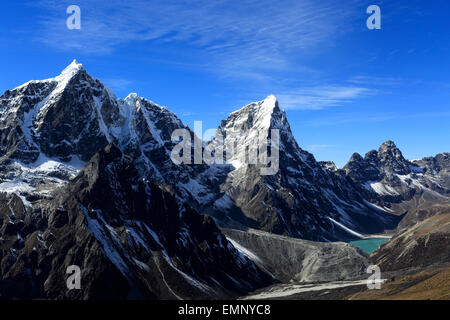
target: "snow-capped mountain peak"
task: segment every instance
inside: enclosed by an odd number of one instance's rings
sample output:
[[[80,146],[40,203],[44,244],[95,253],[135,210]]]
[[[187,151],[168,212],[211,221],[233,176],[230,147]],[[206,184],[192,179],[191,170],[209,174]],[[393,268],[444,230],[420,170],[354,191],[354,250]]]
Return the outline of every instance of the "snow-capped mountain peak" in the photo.
[[[275,109],[275,112],[278,107],[279,109],[278,102],[278,101],[275,95],[271,94],[262,101],[262,103],[258,104],[259,108],[258,112],[261,113],[270,114],[274,112]]]
[[[60,88],[64,87],[77,73],[81,71],[85,71],[83,65],[79,63],[74,59],[71,64],[70,64],[65,68],[62,71],[58,76],[42,80],[31,80],[13,89],[12,91],[21,90],[21,91],[28,87],[31,84],[48,84],[57,83],[57,86]]]
[[[269,128],[272,123],[272,118],[273,114],[281,112],[279,108],[277,98],[273,95],[269,95],[267,98],[261,101],[251,103],[238,110],[231,113],[227,121],[233,122],[233,125],[240,123],[244,124],[244,127],[249,127],[247,128],[255,127],[259,129],[264,128]]]
[[[125,97],[124,101],[128,102],[132,102],[138,100],[140,98],[138,94],[134,92],[130,93],[129,93],[127,97]]]
[[[58,77],[66,76],[64,77],[71,77],[81,70],[84,70],[84,68],[82,64],[78,63],[76,59],[75,59],[60,73],[62,74]]]

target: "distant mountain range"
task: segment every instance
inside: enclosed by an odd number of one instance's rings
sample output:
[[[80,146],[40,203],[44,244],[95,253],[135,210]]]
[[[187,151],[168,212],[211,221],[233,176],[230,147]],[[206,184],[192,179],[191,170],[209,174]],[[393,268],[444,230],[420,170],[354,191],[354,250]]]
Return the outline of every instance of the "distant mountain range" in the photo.
[[[0,96],[0,273],[0,298],[94,298],[102,296],[114,298],[153,298],[234,297],[289,277],[312,277],[308,274],[289,273],[282,279],[267,270],[275,259],[268,254],[266,263],[257,263],[233,245],[217,227],[241,230],[228,233],[231,239],[250,228],[305,240],[324,241],[347,241],[408,227],[433,215],[432,207],[448,206],[450,194],[449,152],[415,161],[407,161],[392,141],[385,142],[379,149],[368,152],[364,157],[354,154],[344,168],[338,169],[332,162],[317,162],[312,154],[300,148],[293,136],[286,115],[273,95],[260,102],[252,103],[232,113],[217,127],[216,136],[237,145],[241,151],[225,159],[225,164],[174,164],[170,154],[178,142],[171,139],[175,129],[185,129],[193,137],[193,131],[169,110],[134,94],[118,100],[110,89],[88,74],[81,64],[74,61],[56,78],[28,82]],[[272,130],[279,132],[279,168],[272,175],[260,175],[265,164],[254,164],[244,161],[255,143],[255,137],[275,143]],[[70,265],[80,265],[89,284],[79,291],[66,291],[65,286],[65,269]],[[351,252],[352,260],[358,267],[367,265],[367,257],[361,252]],[[202,151],[214,147],[218,139],[201,143]],[[350,249],[344,246],[334,246],[336,257]],[[296,244],[293,249],[303,253],[305,244]],[[425,211],[414,210],[427,203]],[[326,250],[313,244],[311,250]],[[112,283],[107,280],[112,277],[119,280]]]

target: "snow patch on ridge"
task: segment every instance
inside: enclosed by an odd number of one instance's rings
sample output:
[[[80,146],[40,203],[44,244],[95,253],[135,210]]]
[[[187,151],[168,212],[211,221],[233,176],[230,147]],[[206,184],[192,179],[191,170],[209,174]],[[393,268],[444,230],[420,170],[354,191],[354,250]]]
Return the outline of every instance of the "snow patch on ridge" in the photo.
[[[380,195],[384,195],[397,196],[399,195],[397,191],[395,189],[388,185],[381,182],[377,182],[369,181],[364,184],[365,188],[371,191],[373,191]]]
[[[228,237],[226,237],[229,242],[241,253],[251,260],[255,262],[263,263],[259,257],[250,250],[244,247],[235,241]]]
[[[51,189],[50,185],[60,186],[68,181],[62,178],[61,176],[67,176],[68,178],[75,177],[84,165],[85,163],[76,156],[73,156],[71,161],[67,162],[63,162],[59,160],[48,157],[41,153],[36,161],[30,164],[26,164],[19,161],[16,161],[11,164],[11,168],[19,174],[9,181],[6,181],[0,184],[0,191],[8,193],[15,193],[20,196],[23,193],[31,193],[36,191],[39,186],[39,193],[46,193]],[[46,191],[45,186],[38,182],[43,179],[50,183],[48,191]]]
[[[347,232],[362,239],[365,238],[363,235],[349,228],[338,222],[330,217],[328,217],[328,219],[341,228]]]

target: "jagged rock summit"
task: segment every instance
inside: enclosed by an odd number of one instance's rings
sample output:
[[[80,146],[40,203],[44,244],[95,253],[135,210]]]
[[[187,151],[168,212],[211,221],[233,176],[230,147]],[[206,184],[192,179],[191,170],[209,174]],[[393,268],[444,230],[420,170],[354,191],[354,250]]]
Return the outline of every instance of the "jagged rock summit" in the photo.
[[[171,111],[133,93],[122,99],[117,99],[113,92],[100,81],[89,75],[82,65],[74,61],[57,77],[40,81],[32,81],[4,94],[0,99],[0,190],[20,196],[25,203],[32,206],[52,196],[52,191],[68,182],[96,152],[113,142],[123,153],[131,157],[141,176],[165,185],[170,185],[177,199],[192,206],[199,212],[210,214],[220,226],[244,229],[248,227],[306,239],[327,241],[352,239],[394,228],[400,219],[392,213],[391,202],[413,197],[411,188],[403,190],[399,198],[391,189],[392,183],[409,175],[419,175],[424,169],[405,159],[392,141],[385,142],[378,151],[369,151],[364,158],[355,154],[344,169],[322,162],[317,162],[312,154],[300,148],[292,133],[286,114],[280,107],[276,97],[272,94],[262,101],[252,103],[232,113],[220,125],[216,131],[224,137],[224,143],[235,146],[234,153],[225,152],[225,164],[175,164],[171,159],[171,153],[177,142],[170,139],[174,130],[184,128],[193,136],[192,131]],[[250,163],[249,154],[260,141],[267,142],[267,154],[272,153],[271,146],[278,146],[269,163]],[[267,167],[276,169],[266,174],[260,174]],[[380,184],[389,183],[383,190]],[[435,192],[442,193],[435,184]],[[201,148],[209,146],[205,141]]]
[[[52,200],[41,202],[40,207],[26,208],[19,197],[0,196],[0,299],[165,299],[216,298],[232,297],[272,283],[271,277],[263,272],[229,243],[210,217],[197,214],[190,206],[180,203],[162,187],[140,177],[131,159],[123,154],[114,144],[109,144],[90,159],[76,177],[56,193]],[[73,265],[79,266],[82,272],[82,286],[80,290],[66,290],[66,269]]]
[[[435,212],[434,207],[447,206],[449,202],[450,186],[448,170],[448,153],[439,154],[435,156],[413,161],[406,160],[393,141],[388,140],[381,145],[378,150],[369,151],[363,159],[359,154],[354,154],[344,168],[345,174],[352,179],[354,183],[361,192],[369,191],[365,196],[368,200],[396,214],[407,214],[400,225],[404,226],[411,225],[428,217],[430,212]],[[417,216],[417,207],[421,207],[422,217]],[[414,214],[414,219],[409,218]]]

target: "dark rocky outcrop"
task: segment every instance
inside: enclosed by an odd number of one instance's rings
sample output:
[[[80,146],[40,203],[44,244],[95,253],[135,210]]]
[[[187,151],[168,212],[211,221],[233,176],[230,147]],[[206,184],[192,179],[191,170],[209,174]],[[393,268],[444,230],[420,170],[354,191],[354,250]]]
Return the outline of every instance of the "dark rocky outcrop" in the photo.
[[[447,152],[420,160],[409,161],[404,158],[401,152],[392,141],[387,141],[380,146],[378,151],[373,150],[368,152],[363,159],[359,154],[354,154],[344,168],[345,174],[352,179],[356,188],[365,194],[367,200],[395,214],[405,216],[400,224],[400,228],[413,225],[421,220],[412,217],[427,216],[423,214],[417,215],[418,209],[424,210],[430,213],[437,210],[429,210],[435,207],[448,207],[450,190],[449,159]]]
[[[187,205],[180,204],[170,192],[140,177],[131,160],[122,154],[120,150],[111,144],[94,156],[77,176],[50,201],[41,204],[41,212],[21,212],[20,198],[3,196],[0,250],[0,294],[3,299],[21,298],[72,299],[163,299],[231,297],[271,283],[272,279],[233,247],[208,216],[199,215]],[[82,270],[81,290],[67,290],[66,285],[66,267],[77,264]],[[25,214],[29,217],[37,214],[36,219],[21,220]],[[12,218],[8,208],[18,208]]]

